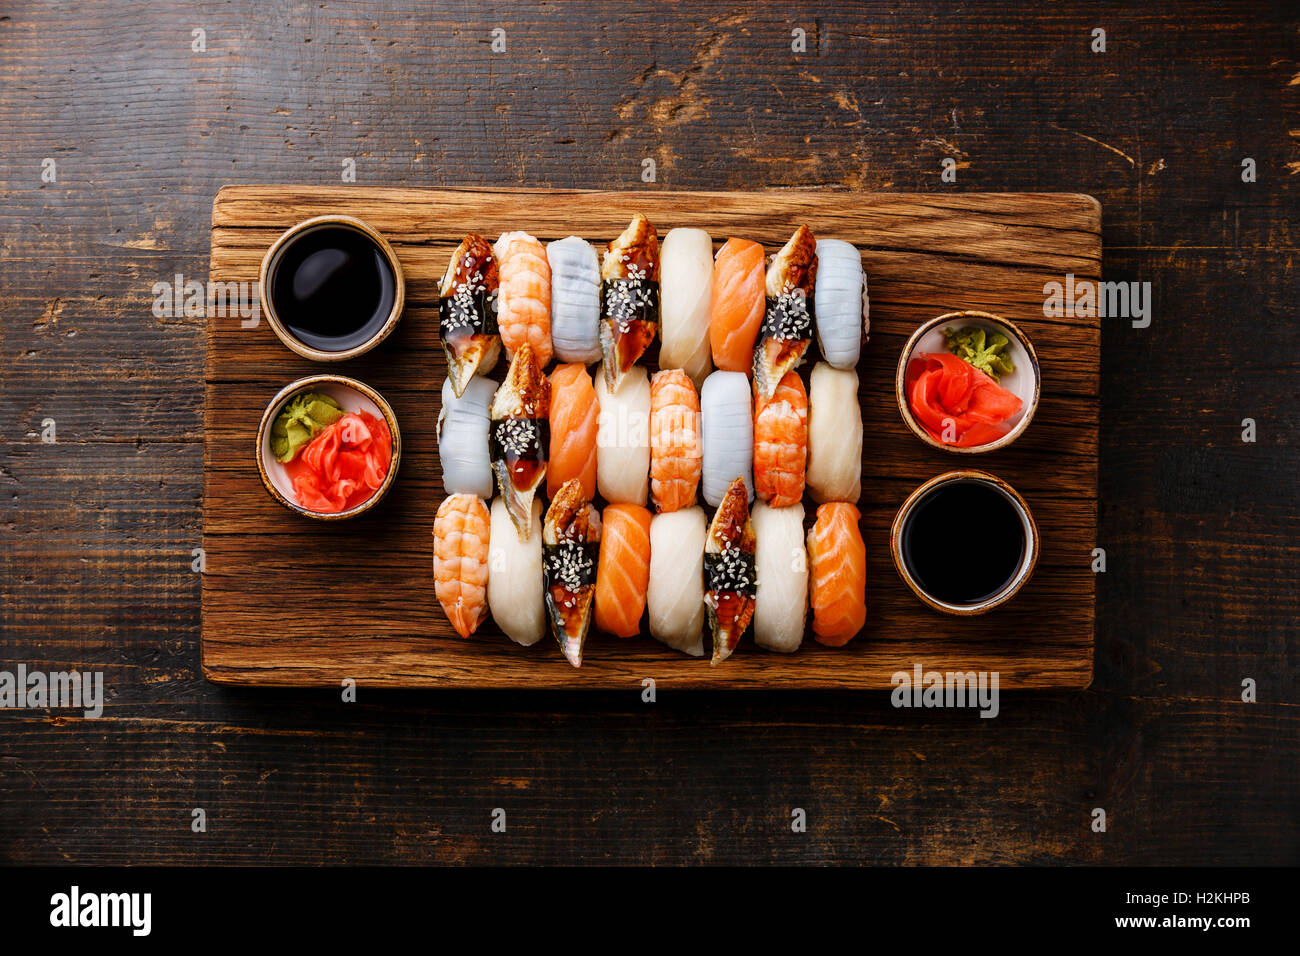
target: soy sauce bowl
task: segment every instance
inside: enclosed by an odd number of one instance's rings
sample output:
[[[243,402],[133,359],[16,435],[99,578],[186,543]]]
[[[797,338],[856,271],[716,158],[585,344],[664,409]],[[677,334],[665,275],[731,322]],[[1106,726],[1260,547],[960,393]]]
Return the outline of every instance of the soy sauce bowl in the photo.
[[[376,506],[392,486],[400,464],[401,438],[396,417],[389,403],[374,389],[356,379],[332,374],[321,374],[300,379],[283,388],[266,407],[258,428],[256,449],[259,474],[264,487],[271,497],[293,512],[314,519],[329,521],[345,520],[363,514]],[[346,413],[366,412],[386,422],[392,437],[392,453],[386,477],[380,487],[368,498],[351,509],[338,512],[323,512],[310,509],[298,503],[286,467],[278,461],[272,450],[271,435],[273,423],[288,402],[304,392],[317,392],[332,398]]]
[[[916,329],[901,352],[896,372],[895,395],[900,413],[909,430],[928,445],[948,452],[960,454],[977,454],[990,452],[1008,446],[1023,434],[1031,422],[1038,405],[1041,392],[1041,371],[1036,353],[1030,340],[1016,324],[1005,318],[988,312],[964,310],[944,314],[926,322]],[[1006,351],[1016,371],[1002,376],[999,384],[1018,397],[1022,404],[1020,411],[1010,419],[1010,429],[996,440],[975,446],[963,447],[947,444],[935,438],[916,418],[911,409],[906,390],[906,370],[915,355],[948,351],[943,334],[945,327],[959,329],[968,326],[981,328],[988,332],[1001,332],[1010,342]]]
[[[950,615],[969,616],[984,614],[1005,604],[1017,595],[1031,577],[1039,555],[1040,539],[1036,523],[1026,502],[1008,483],[985,471],[966,469],[943,473],[923,483],[906,498],[896,515],[890,530],[890,547],[894,565],[900,577],[920,600],[934,610]],[[910,523],[916,516],[918,507],[931,502],[933,494],[956,483],[972,483],[1000,495],[1017,521],[1022,538],[1020,557],[1010,570],[1005,582],[988,593],[963,601],[954,601],[932,592],[919,578],[913,566],[917,560],[908,554],[907,537]],[[976,548],[972,561],[986,560]],[[976,526],[987,533],[988,527],[977,522]],[[938,546],[951,547],[951,542],[940,542]]]

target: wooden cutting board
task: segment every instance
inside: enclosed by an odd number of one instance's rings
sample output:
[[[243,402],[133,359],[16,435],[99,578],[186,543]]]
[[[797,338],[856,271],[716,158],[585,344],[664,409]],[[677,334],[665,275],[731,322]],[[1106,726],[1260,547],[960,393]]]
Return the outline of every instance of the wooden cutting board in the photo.
[[[255,283],[263,253],[284,228],[311,216],[342,212],[365,219],[389,238],[402,262],[408,284],[405,316],[387,342],[361,358],[327,367],[299,357],[282,345],[265,322],[245,330],[237,317],[208,317],[203,516],[202,665],[208,679],[229,685],[338,686],[345,677],[373,687],[639,688],[645,677],[671,688],[887,688],[897,670],[998,671],[1001,688],[1083,688],[1092,680],[1095,602],[1091,557],[1096,529],[1100,333],[1097,318],[1043,318],[1045,282],[1100,277],[1100,205],[1089,196],[1058,194],[866,194],[820,191],[717,192],[630,192],[273,186],[227,186],[214,201],[210,279]],[[852,241],[861,249],[871,288],[871,336],[859,367],[865,433],[862,510],[868,557],[868,625],[846,648],[828,649],[808,639],[794,655],[771,654],[746,641],[720,667],[673,652],[647,636],[623,640],[592,632],[581,670],[570,668],[552,640],[521,649],[487,622],[470,642],[455,637],[434,596],[431,529],[443,491],[434,434],[445,364],[437,335],[437,283],[461,235],[524,229],[545,241],[577,233],[602,248],[640,210],[664,233],[675,225],[705,228],[719,243],[730,234],[762,242],[772,254],[802,222],[818,236]],[[256,429],[267,402],[289,381],[326,369],[370,383],[392,403],[402,429],[403,453],[399,476],[385,502],[359,519],[330,523],[298,517],[271,499],[260,484],[254,456]],[[956,619],[928,610],[899,580],[888,552],[888,528],[905,495],[934,474],[969,464],[1008,480],[1029,501],[1043,545],[1034,578],[1010,604],[983,617]],[[969,458],[931,449],[904,428],[892,394],[895,368],[903,343],[921,321],[958,308],[992,311],[1016,320],[1037,346],[1044,392],[1028,432],[1008,449]]]

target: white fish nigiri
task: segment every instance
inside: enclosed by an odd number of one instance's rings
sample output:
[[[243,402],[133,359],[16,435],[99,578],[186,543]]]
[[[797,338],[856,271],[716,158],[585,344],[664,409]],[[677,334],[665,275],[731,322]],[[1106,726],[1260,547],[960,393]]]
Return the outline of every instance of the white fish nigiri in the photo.
[[[703,557],[706,541],[707,525],[704,513],[698,506],[654,515],[650,528],[650,568],[647,595],[648,618],[651,635],[668,646],[694,657],[703,657],[706,614],[703,586]]]
[[[469,381],[462,396],[457,397],[451,377],[444,380],[441,393],[442,404],[437,423],[437,441],[444,487],[448,494],[465,493],[490,500],[493,492],[493,474],[489,454],[489,407],[497,383],[477,376]]]
[[[546,632],[542,562],[541,497],[533,498],[527,538],[519,535],[503,500],[499,497],[492,502],[489,545],[487,599],[491,615],[501,630],[515,642],[523,646],[530,646],[540,640]]]
[[[650,459],[649,426],[651,404],[649,379],[645,366],[632,366],[624,375],[616,393],[610,394],[604,375],[596,376],[595,388],[599,407],[597,435],[597,489],[607,502],[646,505],[648,496]]]
[[[815,319],[820,349],[826,362],[838,369],[853,369],[857,366],[864,334],[869,331],[869,301],[867,280],[857,248],[850,243],[834,239],[817,240],[816,252],[819,265],[815,287]]]
[[[810,375],[808,451],[806,486],[816,502],[843,501],[857,504],[861,494],[863,424],[858,394],[858,377],[855,371],[835,369],[825,362],[818,362]]]
[[[753,507],[752,520],[757,541],[755,565],[758,580],[753,625],[754,642],[769,650],[786,653],[798,650],[803,638],[808,607],[808,570],[803,523],[805,513],[801,502],[777,509],[759,500]]]
[[[709,326],[713,271],[713,251],[711,238],[705,230],[690,228],[673,228],[662,239],[660,254],[660,345],[659,364],[661,369],[682,368],[698,389],[712,368]]]
[[[702,492],[707,503],[716,508],[720,504],[732,481],[738,477],[744,479],[748,496],[752,502],[754,484],[752,474],[753,444],[753,415],[749,377],[741,372],[715,371],[706,378],[700,393],[702,446]]]
[[[601,278],[597,252],[591,244],[576,235],[548,243],[546,253],[551,269],[551,335],[554,352],[561,362],[588,364],[600,360],[602,354],[599,336]]]

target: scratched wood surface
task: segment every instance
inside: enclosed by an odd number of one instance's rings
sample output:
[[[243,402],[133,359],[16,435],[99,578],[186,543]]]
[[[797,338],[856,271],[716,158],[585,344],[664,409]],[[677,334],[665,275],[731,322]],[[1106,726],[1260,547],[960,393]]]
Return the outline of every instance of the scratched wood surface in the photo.
[[[1294,3],[1190,3],[808,4],[581,5],[231,2],[62,4],[38,0],[0,8],[0,662],[103,671],[107,700],[99,721],[61,711],[0,711],[0,860],[9,862],[548,863],[1295,863],[1300,861],[1296,621],[1300,619],[1300,461],[1296,252],[1298,52]],[[994,721],[967,713],[895,711],[880,692],[663,692],[652,706],[632,692],[364,692],[352,705],[325,691],[257,691],[211,685],[199,671],[200,578],[189,570],[201,538],[204,317],[151,313],[154,282],[207,277],[213,194],[227,182],[337,184],[348,156],[362,185],[744,190],[767,188],[926,192],[940,198],[987,191],[1087,192],[1102,201],[1105,278],[1152,282],[1152,325],[1103,320],[1098,538],[1109,563],[1097,582],[1097,674],[1087,692],[1007,694]],[[508,810],[508,834],[489,832],[492,807]],[[507,53],[488,55],[492,28],[507,30]],[[807,810],[808,832],[790,832],[790,808]],[[192,808],[208,810],[208,833],[191,832]],[[789,50],[793,27],[807,29],[807,52]],[[939,180],[942,158],[956,159],[957,182]],[[657,183],[640,182],[643,159],[656,159]],[[1106,53],[1089,51],[1095,27],[1107,31]],[[1095,807],[1107,810],[1107,832],[1089,829]],[[1245,678],[1258,683],[1257,703],[1240,700]],[[1257,181],[1241,181],[1242,159],[1256,160]],[[1240,440],[1245,417],[1257,422],[1257,442]],[[56,421],[57,443],[40,442],[45,419]],[[45,158],[56,161],[57,181],[40,179]]]
[[[390,398],[402,428],[403,461],[397,485],[378,509],[355,521],[327,524],[293,515],[264,493],[253,452],[265,403],[287,383],[317,369],[285,348],[265,322],[248,330],[238,314],[209,316],[206,373],[202,662],[209,679],[234,684],[336,686],[347,677],[367,686],[634,689],[650,676],[665,688],[890,688],[891,676],[918,663],[925,669],[998,672],[1001,688],[1083,688],[1092,676],[1095,576],[1089,567],[1095,542],[1100,328],[1097,317],[1043,318],[1043,283],[1067,274],[1096,279],[1100,268],[1100,208],[1086,195],[1014,194],[946,197],[789,191],[749,193],[447,190],[346,187],[226,186],[214,200],[211,280],[255,284],[261,259],[275,238],[295,222],[331,211],[357,215],[392,241],[408,282],[408,303],[398,333],[368,357],[340,366]],[[522,649],[489,622],[468,643],[456,636],[434,596],[431,568],[433,516],[445,496],[434,436],[445,364],[437,331],[437,284],[458,241],[469,230],[493,236],[521,228],[547,241],[578,232],[599,246],[616,236],[638,210],[661,230],[683,225],[753,239],[774,252],[801,222],[817,235],[851,240],[862,250],[872,295],[872,336],[858,369],[864,422],[862,528],[868,551],[869,613],[865,631],[844,649],[825,648],[808,636],[797,655],[771,654],[745,641],[723,668],[673,652],[648,636],[625,640],[592,632],[581,669],[571,668],[551,641]],[[889,555],[889,526],[907,493],[932,476],[967,463],[921,443],[905,429],[892,390],[899,353],[910,334],[926,318],[965,307],[995,311],[1018,322],[1037,347],[1046,381],[1038,412],[1022,442],[973,462],[1007,480],[1028,498],[1043,544],[1033,579],[1009,606],[985,617],[948,619],[923,606],[898,578]],[[304,614],[320,594],[322,562],[330,571],[328,614]]]

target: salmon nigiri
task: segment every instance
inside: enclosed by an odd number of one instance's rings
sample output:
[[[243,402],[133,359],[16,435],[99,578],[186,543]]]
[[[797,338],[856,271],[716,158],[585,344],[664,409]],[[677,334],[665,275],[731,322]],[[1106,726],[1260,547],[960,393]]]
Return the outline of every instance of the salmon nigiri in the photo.
[[[749,513],[747,489],[743,478],[736,478],[729,487],[711,522],[705,543],[704,566],[705,603],[713,639],[712,665],[716,665],[730,656],[753,617],[757,587],[756,566],[756,539]]]
[[[614,504],[606,507],[602,516],[602,528],[595,591],[595,624],[599,630],[621,637],[633,637],[639,632],[641,618],[645,608],[650,566],[650,537],[651,513],[643,507],[627,504]]]
[[[654,226],[638,212],[624,231],[608,245],[601,266],[602,291],[600,335],[605,382],[610,393],[617,392],[624,377],[652,343],[658,331],[660,310],[660,264],[658,238]]]
[[[755,345],[765,313],[765,277],[763,248],[759,243],[730,237],[719,250],[715,258],[710,308],[709,332],[713,363],[719,370],[751,374]]]
[[[448,374],[456,397],[462,396],[472,377],[489,373],[499,358],[501,343],[496,324],[499,272],[497,260],[492,248],[483,237],[471,232],[465,236],[452,255],[439,288],[439,335],[447,358]]]
[[[801,226],[773,259],[765,278],[766,305],[764,317],[753,355],[753,373],[755,393],[762,398],[770,398],[785,373],[801,365],[812,338],[815,283],[818,266],[815,238],[807,226]]]
[[[582,363],[558,365],[551,376],[551,394],[549,424],[550,446],[547,474],[547,496],[554,498],[561,486],[571,479],[579,480],[586,498],[594,498],[597,490],[597,445],[599,402],[591,377]]]
[[[699,399],[691,380],[682,369],[668,369],[657,372],[650,381],[650,475],[652,496],[659,512],[670,512],[694,505],[701,474],[702,458],[700,410]]]
[[[583,493],[579,481],[571,480],[563,485],[547,510],[542,530],[544,598],[550,628],[567,660],[575,667],[581,667],[583,648],[591,620],[596,578],[597,555],[602,531],[600,515]]]
[[[844,502],[832,502],[819,505],[816,522],[807,537],[814,639],[827,646],[842,646],[859,633],[865,624],[866,557],[865,546],[859,527],[860,513],[855,505]]]
[[[455,630],[463,638],[469,638],[487,616],[488,610],[486,594],[489,567],[490,519],[487,508],[482,499],[470,494],[455,494],[446,498],[438,508],[434,524],[434,563],[435,595]]]
[[[808,432],[808,399],[802,380],[795,371],[785,373],[771,399],[756,397],[754,429],[754,469],[755,491],[758,497],[770,503],[773,508],[783,508],[799,503],[804,491]]]
[[[497,321],[502,342],[508,358],[512,358],[519,346],[526,342],[531,346],[540,367],[545,368],[552,356],[550,309],[551,305],[551,270],[545,248],[537,239],[525,232],[510,232],[502,235],[493,248],[498,262],[499,282]]]

